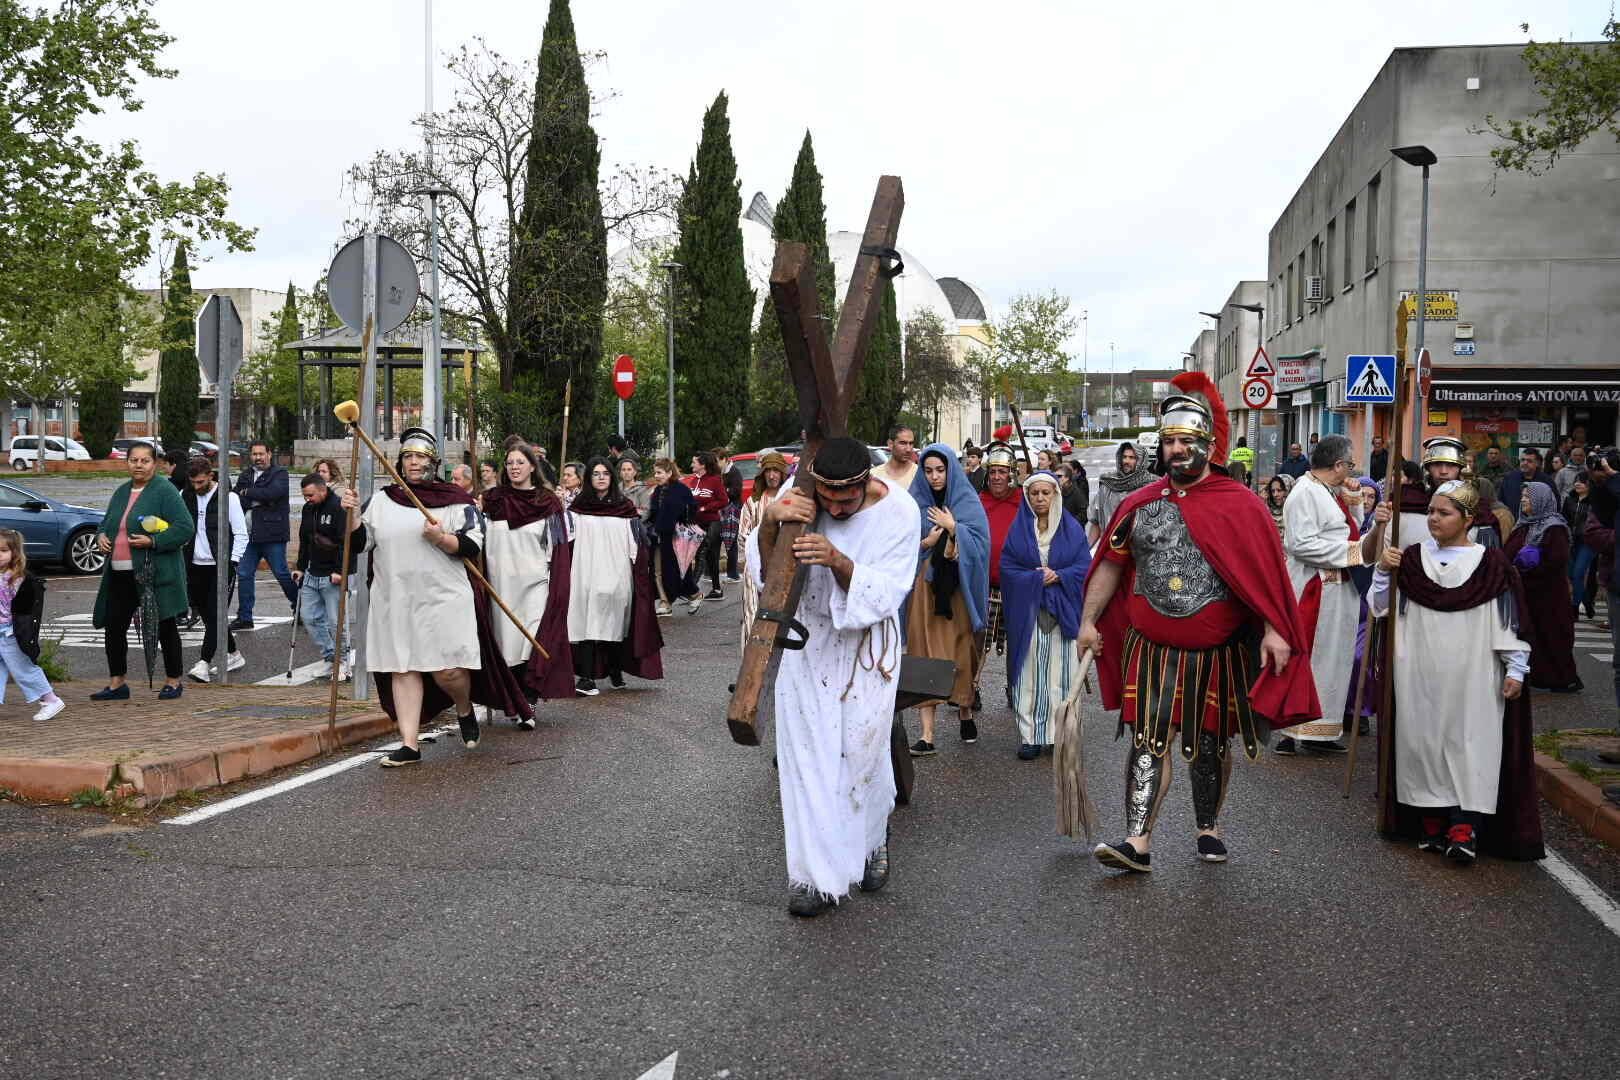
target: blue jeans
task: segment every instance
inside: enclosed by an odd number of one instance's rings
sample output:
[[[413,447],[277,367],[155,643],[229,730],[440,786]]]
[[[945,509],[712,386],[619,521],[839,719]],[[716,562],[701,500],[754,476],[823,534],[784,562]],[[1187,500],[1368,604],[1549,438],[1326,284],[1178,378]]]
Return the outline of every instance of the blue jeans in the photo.
[[[306,573],[303,578],[298,602],[302,621],[314,638],[324,660],[331,660],[335,651],[335,639],[338,635],[339,602],[341,590],[339,585],[332,583],[329,576]]]
[[[39,666],[21,651],[9,624],[0,628],[0,703],[4,702],[9,678],[15,681],[22,690],[26,701],[33,703],[52,691],[47,677]]]
[[[1578,615],[1585,602],[1585,587],[1587,574],[1596,556],[1596,551],[1583,543],[1577,543],[1571,563],[1570,577],[1572,585],[1572,599],[1574,608]]]
[[[267,562],[273,575],[281,586],[289,605],[295,604],[296,592],[286,561],[286,542],[249,542],[246,546],[238,571],[238,587],[239,595],[238,618],[244,621],[252,621],[256,597],[255,577],[259,561],[263,559]]]

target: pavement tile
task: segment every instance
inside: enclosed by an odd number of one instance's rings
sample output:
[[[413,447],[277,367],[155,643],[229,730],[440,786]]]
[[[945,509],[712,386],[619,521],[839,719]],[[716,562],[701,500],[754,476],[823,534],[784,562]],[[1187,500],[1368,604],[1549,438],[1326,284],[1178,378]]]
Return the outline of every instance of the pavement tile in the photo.
[[[179,701],[160,701],[142,685],[132,684],[132,698],[125,702],[91,702],[88,696],[100,687],[93,680],[80,680],[57,687],[69,708],[51,721],[36,724],[31,718],[34,707],[18,703],[0,706],[0,784],[26,797],[44,800],[64,799],[86,787],[104,788],[117,779],[130,786],[141,801],[152,802],[182,790],[206,788],[273,771],[386,732],[392,727],[374,703],[340,700],[335,738],[326,731],[328,688],[322,684],[288,687],[245,685],[190,684]]]

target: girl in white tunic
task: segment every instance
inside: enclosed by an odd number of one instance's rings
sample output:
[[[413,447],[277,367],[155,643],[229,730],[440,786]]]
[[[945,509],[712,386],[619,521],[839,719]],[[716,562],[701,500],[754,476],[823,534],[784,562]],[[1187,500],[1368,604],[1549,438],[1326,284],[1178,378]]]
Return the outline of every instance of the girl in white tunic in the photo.
[[[586,486],[573,502],[574,540],[568,622],[568,631],[578,673],[577,692],[588,697],[598,693],[594,679],[604,666],[614,688],[624,688],[622,646],[629,634],[634,593],[634,569],[639,547],[635,526],[638,518],[634,504],[619,491],[611,463],[599,456],[584,466]]]
[[[1386,549],[1367,596],[1372,614],[1380,618],[1390,611],[1392,574],[1400,604],[1395,621],[1393,764],[1392,801],[1384,807],[1380,824],[1386,833],[1419,832],[1419,848],[1442,853],[1462,864],[1473,863],[1481,830],[1488,830],[1483,841],[1498,853],[1515,858],[1541,858],[1540,822],[1530,758],[1530,713],[1523,689],[1530,649],[1514,629],[1524,597],[1515,571],[1500,549],[1488,549],[1467,538],[1480,496],[1472,484],[1449,480],[1435,489],[1427,518],[1429,537],[1404,551]],[[1388,520],[1388,504],[1376,511],[1375,520]]]
[[[518,442],[506,452],[502,482],[485,492],[486,544],[486,574],[497,591],[551,656],[550,660],[532,657],[533,645],[508,618],[496,622],[495,631],[502,655],[509,666],[527,676],[529,698],[573,696],[565,621],[568,601],[568,586],[565,515],[560,502],[544,480],[531,449]],[[553,566],[560,566],[563,576],[560,589],[553,586]],[[533,717],[520,719],[519,726],[532,731]],[[551,678],[559,668],[564,674]]]
[[[389,485],[368,502],[359,520],[364,524],[372,571],[366,629],[366,667],[378,677],[379,691],[397,722],[403,745],[383,760],[384,767],[419,763],[418,735],[425,703],[447,696],[456,708],[465,745],[476,747],[480,732],[472,707],[472,672],[482,667],[475,596],[462,559],[477,556],[484,539],[483,521],[469,494],[454,485],[432,480],[437,440],[423,429],[412,428],[403,433],[397,469],[436,519],[430,523],[399,485]],[[424,672],[443,694],[429,695],[424,686]],[[343,496],[343,506],[353,509],[357,496],[352,490]]]

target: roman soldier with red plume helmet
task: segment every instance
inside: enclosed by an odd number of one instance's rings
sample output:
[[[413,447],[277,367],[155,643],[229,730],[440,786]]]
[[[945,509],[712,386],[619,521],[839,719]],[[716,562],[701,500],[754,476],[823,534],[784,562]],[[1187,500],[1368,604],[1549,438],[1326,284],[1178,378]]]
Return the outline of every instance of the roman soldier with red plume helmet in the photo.
[[[1171,381],[1179,392],[1160,403],[1160,452],[1168,475],[1128,495],[1105,528],[1088,579],[1078,647],[1095,652],[1104,707],[1120,710],[1121,731],[1133,729],[1127,759],[1126,840],[1096,846],[1097,859],[1116,870],[1148,871],[1152,826],[1170,780],[1173,742],[1190,768],[1200,859],[1216,863],[1228,857],[1215,825],[1230,776],[1229,738],[1238,733],[1252,759],[1270,730],[1321,715],[1304,633],[1280,543],[1268,512],[1250,490],[1224,475],[1230,424],[1217,387],[1201,372],[1185,372]]]

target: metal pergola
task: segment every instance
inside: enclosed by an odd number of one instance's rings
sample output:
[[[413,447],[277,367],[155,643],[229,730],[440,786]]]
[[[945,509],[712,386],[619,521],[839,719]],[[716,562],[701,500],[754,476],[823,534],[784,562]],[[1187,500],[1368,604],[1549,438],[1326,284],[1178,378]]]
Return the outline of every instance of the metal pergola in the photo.
[[[305,438],[339,438],[345,433],[333,414],[333,371],[338,368],[360,368],[363,362],[360,333],[345,326],[288,344],[285,348],[298,352],[297,384],[299,429]],[[371,428],[383,439],[394,438],[394,376],[397,369],[422,370],[424,350],[419,327],[403,327],[381,338],[377,345],[378,364],[382,377],[383,398],[381,412]],[[466,354],[476,356],[484,351],[481,345],[445,338],[441,344],[442,401],[452,401],[449,392],[452,380]],[[318,369],[318,399],[311,403],[306,396],[306,369],[310,367]]]

